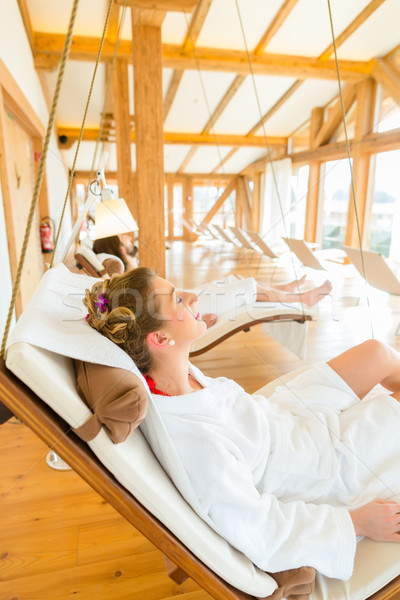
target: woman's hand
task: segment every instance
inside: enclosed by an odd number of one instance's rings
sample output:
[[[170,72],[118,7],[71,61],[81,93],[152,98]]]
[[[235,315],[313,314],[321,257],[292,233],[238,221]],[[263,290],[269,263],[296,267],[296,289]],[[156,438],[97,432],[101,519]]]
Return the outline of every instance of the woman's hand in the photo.
[[[393,502],[378,500],[367,504],[357,509],[349,511],[354,525],[356,535],[364,536],[376,541],[396,542],[400,542],[400,504]]]

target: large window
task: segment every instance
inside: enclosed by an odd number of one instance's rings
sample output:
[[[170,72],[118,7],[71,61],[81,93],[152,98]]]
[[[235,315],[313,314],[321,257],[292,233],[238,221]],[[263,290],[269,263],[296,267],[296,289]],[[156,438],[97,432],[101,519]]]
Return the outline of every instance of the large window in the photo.
[[[193,191],[193,219],[197,222],[201,222],[213,206],[219,197],[224,192],[224,187],[214,186],[194,186]],[[235,225],[235,192],[232,192],[214,217],[212,222],[219,225],[223,228],[225,228],[231,225]]]
[[[165,236],[170,239],[177,238],[181,238],[183,234],[183,216],[184,212],[183,199],[183,187],[181,183],[174,183],[172,187],[173,192],[171,198],[168,197],[168,186],[164,184],[164,207],[165,229]]]
[[[376,162],[374,192],[370,221],[369,232],[369,249],[380,252],[387,257],[390,256],[398,261],[400,258],[400,245],[398,239],[398,235],[400,223],[400,150],[397,150],[389,152],[381,153],[376,156]]]
[[[286,221],[290,226],[290,237],[299,239],[303,239],[304,235],[307,195],[309,172],[309,165],[305,165],[293,170],[291,181],[291,204],[289,217]]]
[[[348,212],[351,178],[350,167],[348,159],[326,162],[323,168],[325,171],[323,193],[322,237],[322,246],[324,249],[335,248],[341,248],[345,240]]]

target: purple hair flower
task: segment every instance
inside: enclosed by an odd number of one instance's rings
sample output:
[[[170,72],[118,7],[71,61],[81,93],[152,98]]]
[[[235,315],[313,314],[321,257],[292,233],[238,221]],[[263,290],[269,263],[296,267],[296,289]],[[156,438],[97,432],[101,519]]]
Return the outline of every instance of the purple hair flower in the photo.
[[[98,296],[98,300],[95,303],[95,307],[98,307],[100,311],[100,313],[102,313],[106,312],[108,307],[106,305],[108,304],[108,300],[105,296],[105,294],[101,294],[103,295]]]

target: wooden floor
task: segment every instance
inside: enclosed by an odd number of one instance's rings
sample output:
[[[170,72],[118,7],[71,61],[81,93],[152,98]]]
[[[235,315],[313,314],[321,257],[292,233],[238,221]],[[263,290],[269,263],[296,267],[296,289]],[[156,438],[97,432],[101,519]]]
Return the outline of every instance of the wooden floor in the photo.
[[[179,587],[165,575],[162,554],[129,525],[73,472],[57,472],[48,467],[45,460],[48,449],[23,425],[14,419],[0,427],[0,600],[150,600],[165,600],[179,595],[182,600],[205,600],[211,598],[190,580]],[[351,267],[329,263],[329,274],[313,271],[308,284],[319,284],[328,276],[334,284],[333,294],[322,301],[309,328],[306,360],[302,361],[288,350],[264,335],[260,324],[248,333],[241,333],[192,361],[209,375],[223,375],[234,378],[251,393],[280,374],[330,357],[371,336],[371,327],[375,336],[400,349],[395,333],[400,319],[400,298],[370,289],[368,302],[364,285]],[[176,285],[189,288],[233,271],[245,275],[253,275],[268,284],[282,282],[303,274],[303,270],[290,260],[279,264],[212,242],[193,245],[175,242],[167,253],[167,275]]]

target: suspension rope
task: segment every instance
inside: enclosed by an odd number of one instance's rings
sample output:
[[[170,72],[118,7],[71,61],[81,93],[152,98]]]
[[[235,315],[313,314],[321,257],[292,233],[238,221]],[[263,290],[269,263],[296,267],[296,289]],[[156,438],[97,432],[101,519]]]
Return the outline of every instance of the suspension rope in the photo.
[[[340,73],[337,52],[333,21],[330,0],[327,0],[329,15],[331,32],[337,78],[338,84],[341,109],[346,145],[346,152],[349,165],[351,180],[351,185],[353,201],[353,205],[355,216],[358,240],[359,241],[360,253],[363,276],[366,283],[367,283],[366,274],[363,251],[363,246],[357,205],[356,194],[351,156],[350,145],[348,135],[345,110],[342,89]],[[368,309],[370,313],[370,325],[372,338],[374,338],[374,332],[371,314],[371,309],[368,291],[366,297]]]
[[[107,75],[107,79],[102,113],[101,114],[99,129],[96,141],[96,144],[91,165],[89,177],[88,181],[91,182],[94,176],[95,166],[97,163],[97,153],[101,138],[103,137],[105,118],[105,109],[107,105],[111,89],[116,61],[118,54],[122,29],[124,24],[127,5],[127,0],[124,0],[124,4],[122,10],[117,34],[117,38],[113,55],[109,71]]]
[[[204,82],[198,59],[192,34],[186,13],[185,12],[185,17],[193,55],[199,77],[202,92],[205,102],[210,124],[211,124],[210,130],[215,142],[219,159],[219,164],[224,175],[226,175],[224,159],[222,157],[221,149],[215,129],[215,123],[211,111],[207,96]],[[239,249],[244,252],[244,260],[246,264],[246,268],[248,273],[252,272],[250,261],[243,247]],[[231,192],[228,198],[226,199],[230,201],[232,211],[235,212],[235,207]],[[238,200],[236,191],[236,204]],[[216,179],[218,178],[218,174],[216,174]],[[261,262],[262,257],[261,255],[260,260]]]
[[[47,153],[53,128],[57,106],[64,74],[67,58],[71,47],[73,29],[78,7],[79,0],[74,0],[67,32],[61,57],[59,70],[54,94],[42,151],[40,157],[37,175],[28,217],[21,253],[14,284],[2,341],[0,356],[5,358],[5,349],[17,296],[20,286],[21,277],[26,255],[31,230],[38,200],[46,162]]]
[[[243,38],[248,63],[253,87],[261,122],[266,146],[267,150],[268,162],[271,168],[274,186],[278,201],[281,214],[281,218],[285,232],[285,236],[288,237],[286,220],[283,208],[273,160],[271,149],[266,131],[265,123],[262,112],[260,99],[257,88],[250,54],[245,33],[242,19],[240,9],[238,4],[238,0],[235,0],[238,15]],[[292,251],[290,252],[290,256],[293,272],[295,276],[296,282],[298,282],[298,274]],[[305,315],[305,308],[299,286],[297,286],[303,315]]]
[[[113,4],[113,0],[109,0],[108,8],[98,51],[92,77],[87,100],[81,125],[77,146],[74,157],[72,166],[70,170],[69,175],[67,190],[66,192],[61,215],[55,240],[54,247],[50,264],[50,269],[53,265],[62,226],[73,178],[77,159],[84,130],[88,110],[92,95],[95,80],[104,42],[107,30],[111,9]]]

